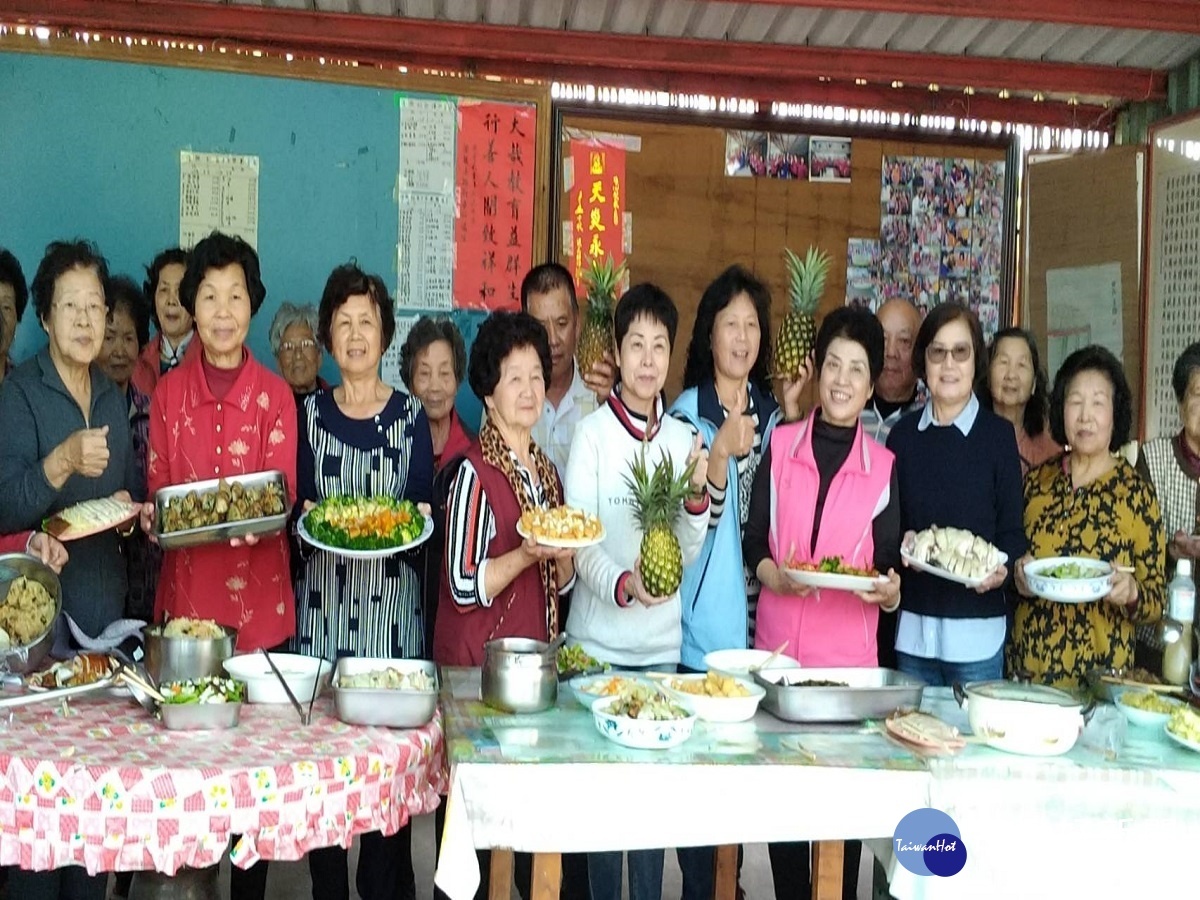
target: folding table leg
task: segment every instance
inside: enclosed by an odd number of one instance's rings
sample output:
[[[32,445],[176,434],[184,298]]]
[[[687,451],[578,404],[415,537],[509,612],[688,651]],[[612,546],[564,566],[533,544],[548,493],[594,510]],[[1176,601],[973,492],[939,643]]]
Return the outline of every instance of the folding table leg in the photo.
[[[560,895],[562,868],[562,862],[560,853],[535,853],[533,861],[532,900],[558,900]]]
[[[813,900],[840,900],[842,888],[842,876],[844,849],[843,840],[814,842],[812,849],[812,894]]]
[[[512,888],[514,859],[512,850],[496,848],[491,850],[490,859],[491,857],[489,883],[489,900],[510,900]]]
[[[735,900],[737,891],[738,865],[737,867],[738,845],[721,845],[716,848],[715,865],[715,900]]]

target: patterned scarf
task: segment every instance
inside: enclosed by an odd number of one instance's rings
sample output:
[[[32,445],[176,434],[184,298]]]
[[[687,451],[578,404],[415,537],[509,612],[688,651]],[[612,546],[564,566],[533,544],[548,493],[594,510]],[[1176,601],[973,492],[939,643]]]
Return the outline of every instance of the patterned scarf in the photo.
[[[484,461],[504,474],[520,504],[523,513],[534,508],[533,498],[528,493],[519,473],[511,451],[497,427],[488,418],[479,434],[479,441]],[[563,502],[554,464],[549,458],[532,440],[529,449],[534,465],[535,473],[541,484],[548,506],[555,507]],[[555,560],[544,560],[539,565],[545,601],[547,630],[549,640],[554,640],[558,632],[558,592]]]

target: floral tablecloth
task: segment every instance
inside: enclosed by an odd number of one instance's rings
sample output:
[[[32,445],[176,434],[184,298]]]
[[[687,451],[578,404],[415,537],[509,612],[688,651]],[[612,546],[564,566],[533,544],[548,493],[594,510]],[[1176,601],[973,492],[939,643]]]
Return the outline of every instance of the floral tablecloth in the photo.
[[[244,705],[239,726],[227,731],[169,732],[126,698],[76,700],[66,709],[47,705],[20,708],[0,718],[0,863],[38,871],[80,864],[90,872],[153,869],[172,875],[182,867],[205,867],[218,863],[234,834],[243,836],[231,853],[233,863],[244,868],[258,859],[298,859],[313,848],[349,845],[355,835],[371,831],[396,832],[411,816],[432,811],[445,791],[444,744],[440,712],[423,729],[405,730],[351,726],[335,719],[330,698],[317,700],[310,726],[302,726],[290,705]]]

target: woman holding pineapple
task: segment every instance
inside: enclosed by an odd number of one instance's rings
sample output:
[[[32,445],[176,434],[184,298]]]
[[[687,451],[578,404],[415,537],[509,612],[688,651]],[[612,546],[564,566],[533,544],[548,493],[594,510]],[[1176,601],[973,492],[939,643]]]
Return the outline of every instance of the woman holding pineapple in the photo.
[[[577,551],[577,576],[567,629],[589,654],[626,668],[673,667],[680,661],[681,623],[679,587],[684,566],[692,563],[705,539],[708,523],[707,454],[685,424],[663,414],[662,394],[679,316],[671,299],[654,285],[642,284],[631,288],[617,304],[614,321],[620,379],[605,405],[576,425],[567,468],[566,503],[598,516],[607,531],[603,543]],[[661,895],[663,850],[630,851],[630,900],[657,900]],[[590,853],[588,867],[593,900],[620,900],[622,853]],[[615,462],[627,472],[623,484],[611,475]]]

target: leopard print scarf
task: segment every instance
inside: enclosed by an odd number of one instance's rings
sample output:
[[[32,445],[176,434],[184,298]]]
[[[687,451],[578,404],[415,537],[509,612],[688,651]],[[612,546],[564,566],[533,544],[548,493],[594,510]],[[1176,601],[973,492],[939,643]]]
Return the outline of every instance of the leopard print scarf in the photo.
[[[488,419],[479,433],[479,441],[484,461],[504,474],[520,504],[522,512],[534,509],[534,504],[519,473],[511,451],[497,427]],[[562,504],[561,490],[555,466],[549,458],[532,440],[529,449],[534,465],[535,473],[541,484],[548,506],[553,507]],[[539,566],[545,601],[547,631],[550,641],[554,640],[558,633],[558,594],[556,564],[555,560],[544,560]],[[509,527],[515,527],[517,523],[511,523]]]

